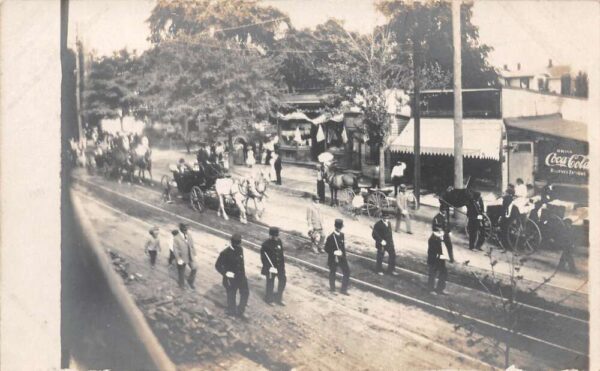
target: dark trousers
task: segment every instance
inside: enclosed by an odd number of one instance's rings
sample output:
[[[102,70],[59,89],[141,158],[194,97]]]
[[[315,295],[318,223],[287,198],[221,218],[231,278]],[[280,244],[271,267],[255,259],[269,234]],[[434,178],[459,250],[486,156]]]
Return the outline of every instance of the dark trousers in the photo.
[[[149,250],[148,252],[150,259],[151,266],[155,266],[157,254],[157,251],[153,250]]]
[[[324,203],[325,201],[325,183],[323,180],[319,180],[318,182],[317,180],[317,194],[319,199],[321,203]]]
[[[428,286],[429,290],[434,290],[434,286],[436,277],[437,277],[437,287],[435,287],[436,292],[441,292],[445,289],[447,276],[447,270],[445,264],[445,260],[438,259],[433,263],[428,265],[429,270],[428,271],[429,276],[428,277]]]
[[[170,251],[169,257],[168,259],[168,263],[170,266],[175,259],[175,255],[173,251]]]
[[[484,235],[480,225],[477,220],[473,222],[469,222],[467,226],[467,230],[469,235],[469,249],[472,250],[477,249],[481,249],[484,242]]]
[[[402,177],[399,177],[395,176],[393,177],[392,178],[392,183],[394,187],[394,196],[397,196],[398,190],[399,187],[402,182]]]
[[[376,272],[382,272],[383,270],[382,265],[385,252],[387,252],[389,256],[387,272],[390,273],[394,271],[395,265],[396,255],[394,247],[384,246],[386,247],[381,247],[377,249],[376,266]]]
[[[178,283],[180,288],[184,288],[185,284],[184,283],[185,276],[186,264],[179,264],[177,265],[178,273]],[[191,270],[187,280],[190,286],[193,286],[195,280],[196,272],[197,272],[196,268],[191,268]]]
[[[280,302],[282,301],[283,294],[286,284],[286,278],[285,274],[272,274],[268,273],[266,277],[266,288],[265,301],[270,303],[274,300]],[[278,279],[278,283],[277,292],[274,297],[274,282],[276,277]]]
[[[229,313],[234,314],[238,314],[240,315],[244,313],[248,300],[249,295],[249,291],[247,279],[245,277],[241,279],[234,279],[224,278],[223,284],[226,290],[227,300],[227,309]],[[236,297],[238,290],[240,295],[239,305],[236,308]]]
[[[453,247],[451,239],[449,233],[444,233],[443,241],[448,251],[450,262],[454,262],[453,249]]]
[[[329,267],[330,270],[329,275],[330,290],[335,290],[335,283],[337,268],[339,266],[343,274],[341,290],[342,292],[346,292],[348,288],[349,284],[350,276],[350,271],[347,260],[344,257],[337,262],[333,262]]]
[[[281,170],[280,168],[276,168],[275,170],[276,174],[276,184],[280,185],[282,184],[281,175]]]
[[[564,249],[561,255],[558,265],[557,269],[561,270],[565,269],[566,270],[568,265],[568,270],[573,273],[577,272],[577,270],[575,266],[574,258],[573,257],[570,249]]]

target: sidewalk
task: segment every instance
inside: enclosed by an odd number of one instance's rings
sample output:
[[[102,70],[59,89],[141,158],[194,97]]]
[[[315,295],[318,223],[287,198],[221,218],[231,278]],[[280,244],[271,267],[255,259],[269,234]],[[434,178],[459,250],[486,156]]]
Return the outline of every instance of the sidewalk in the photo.
[[[284,164],[282,171],[282,185],[269,184],[267,213],[262,217],[265,223],[279,226],[285,230],[305,234],[305,211],[310,202],[311,195],[316,194],[316,180],[315,170],[309,168]],[[395,233],[394,238],[399,256],[410,255],[420,259],[425,259],[427,250],[427,240],[431,232],[431,220],[437,212],[437,206],[422,205],[420,209],[412,211],[412,235],[406,235],[404,222],[401,226],[402,233]],[[467,239],[463,231],[465,223],[460,220],[451,220],[454,227],[452,235],[456,263],[451,265],[458,270],[489,272],[491,268],[489,258],[482,253],[469,251]],[[356,248],[367,253],[373,253],[370,228],[375,220],[364,215],[355,220],[350,220],[335,207],[323,206],[323,214],[326,225],[332,225],[335,218],[344,218],[346,226],[345,231],[350,241],[355,241]],[[558,251],[540,250],[528,257],[529,261],[520,271],[528,281],[542,282],[553,273],[560,256]],[[153,163],[154,179],[158,182],[163,175],[171,175],[167,165],[176,163],[181,157],[190,162],[195,161],[195,153],[188,154],[183,150],[157,150],[153,150]],[[577,275],[559,272],[548,285],[574,290],[580,287],[587,277],[587,251],[576,251],[575,257],[576,263],[581,273]],[[511,258],[511,252],[504,254],[494,254],[499,261],[494,268],[497,273],[510,274],[510,265],[506,262]],[[230,171],[235,176],[247,176],[253,170],[245,166],[234,166]],[[580,291],[586,293],[588,288],[586,284]],[[267,165],[254,165],[266,169]]]

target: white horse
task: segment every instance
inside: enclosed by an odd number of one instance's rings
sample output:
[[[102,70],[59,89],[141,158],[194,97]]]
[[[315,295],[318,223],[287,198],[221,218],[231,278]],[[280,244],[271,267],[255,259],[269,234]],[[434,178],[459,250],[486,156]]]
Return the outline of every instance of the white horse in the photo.
[[[225,200],[228,199],[234,202],[240,211],[240,221],[243,225],[247,223],[246,209],[244,205],[244,197],[240,191],[239,183],[235,180],[231,178],[218,178],[215,182],[215,188],[219,201],[218,217],[222,215],[225,220],[229,219],[225,209]]]
[[[261,171],[257,177],[244,178],[239,185],[240,191],[244,197],[244,204],[247,210],[249,200],[252,200],[254,204],[255,214],[256,219],[259,220],[264,212],[265,211],[264,200],[267,196],[266,195],[267,187],[269,182]]]

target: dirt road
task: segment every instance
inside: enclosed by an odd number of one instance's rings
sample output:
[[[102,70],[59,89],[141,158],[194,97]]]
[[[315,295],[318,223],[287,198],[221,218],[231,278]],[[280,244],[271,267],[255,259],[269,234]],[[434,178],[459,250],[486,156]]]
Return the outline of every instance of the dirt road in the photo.
[[[161,237],[166,238],[176,221],[166,218],[149,218],[150,223],[132,217],[80,193],[75,193],[81,200],[105,248],[121,259],[121,266],[127,263],[128,288],[172,358],[184,369],[226,369],[238,367],[260,366],[271,369],[362,369],[485,368],[490,366],[477,360],[477,347],[469,347],[460,331],[455,331],[452,324],[417,309],[378,297],[370,293],[355,289],[349,298],[328,293],[326,279],[309,271],[288,264],[288,288],[285,295],[286,307],[270,307],[263,303],[264,279],[259,274],[260,257],[252,250],[246,249],[245,253],[251,293],[248,311],[249,323],[240,323],[229,319],[222,315],[225,296],[219,276],[214,270],[213,264],[219,251],[227,244],[224,239],[191,230],[199,249],[199,270],[196,290],[179,291],[175,281],[175,272],[166,267],[167,251],[161,251],[158,267],[152,271],[143,252],[143,242],[150,224],[161,227]],[[188,325],[203,312],[213,328],[229,330],[222,350],[206,351],[201,345],[212,341],[207,338],[202,342],[194,338],[194,332],[205,333],[210,332]],[[172,303],[165,311],[156,309]],[[187,316],[193,317],[187,321],[176,320]],[[167,336],[179,339],[175,342]]]

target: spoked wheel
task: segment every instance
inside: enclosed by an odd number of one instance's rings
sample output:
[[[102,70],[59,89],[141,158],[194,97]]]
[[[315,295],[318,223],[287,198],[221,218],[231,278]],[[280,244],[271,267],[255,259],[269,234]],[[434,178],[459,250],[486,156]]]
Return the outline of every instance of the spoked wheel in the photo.
[[[476,241],[476,245],[479,244],[479,239],[482,238],[484,239],[483,243],[490,240],[493,236],[494,228],[489,217],[485,214],[482,214],[483,219],[481,221],[483,227],[481,230],[484,232],[479,234]],[[468,226],[465,226],[465,234],[468,238],[469,236],[469,231]]]
[[[535,222],[528,218],[523,219],[521,216],[513,219],[508,226],[507,233],[507,240],[511,248],[528,255],[536,251],[540,244],[541,240],[541,234],[539,229]]]
[[[342,211],[349,214],[352,214],[352,208],[353,210],[352,202],[355,196],[355,195],[351,188],[344,188],[339,191],[338,196],[338,204],[341,209],[342,207]]]
[[[193,186],[190,192],[190,204],[193,209],[200,212],[203,212],[205,207],[204,200],[204,196],[203,192],[201,188],[197,186]]]
[[[366,207],[367,209],[367,214],[372,217],[381,217],[383,210],[390,208],[390,204],[385,195],[381,192],[374,192],[367,197]]]

